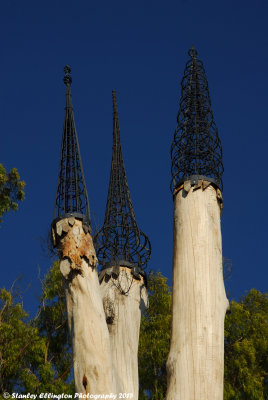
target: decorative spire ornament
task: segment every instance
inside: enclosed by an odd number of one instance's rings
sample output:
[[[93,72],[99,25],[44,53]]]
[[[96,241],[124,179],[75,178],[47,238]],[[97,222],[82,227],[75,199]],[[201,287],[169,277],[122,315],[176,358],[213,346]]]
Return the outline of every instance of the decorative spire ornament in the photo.
[[[115,265],[132,267],[140,270],[145,267],[150,257],[151,251],[151,247],[148,237],[138,228],[130,195],[125,169],[121,147],[120,136],[119,122],[115,91],[112,91],[113,107],[113,146],[110,179],[104,223],[100,231],[96,235],[94,241],[98,259],[103,269]]]
[[[58,250],[60,263],[59,267],[63,278],[66,300],[69,331],[72,343],[75,389],[77,393],[82,393],[85,398],[88,393],[101,393],[105,395],[115,391],[113,380],[112,363],[109,334],[105,318],[96,265],[97,259],[91,235],[88,199],[74,119],[70,87],[72,80],[70,74],[71,68],[66,65],[64,69],[65,73],[64,80],[66,87],[66,101],[64,126],[62,140],[60,167],[55,207],[54,219],[51,226],[53,244]]]
[[[183,78],[181,82],[181,96],[177,120],[177,124],[171,149],[172,166],[171,170],[172,174],[172,190],[178,187],[187,180],[195,182],[201,179],[214,183],[222,192],[222,177],[223,173],[222,152],[221,142],[218,135],[218,131],[214,121],[207,80],[203,64],[197,57],[197,50],[192,46],[188,52],[190,59],[186,64]]]
[[[96,235],[94,241],[99,261],[102,267],[99,278],[106,321],[109,328],[110,344],[115,384],[117,393],[131,393],[133,400],[138,400],[139,389],[138,376],[138,348],[141,313],[148,304],[148,299],[146,285],[146,276],[143,270],[150,257],[151,249],[149,240],[145,234],[139,230],[134,213],[127,181],[120,140],[119,122],[115,90],[112,94],[113,104],[113,147],[110,180],[104,224],[100,231]]]
[[[223,169],[221,144],[213,117],[207,82],[202,62],[197,59],[197,51],[192,47],[189,51],[190,59],[187,63],[181,85],[181,97],[176,130],[171,148],[172,178],[172,186],[174,205],[173,236],[173,264],[172,325],[170,350],[167,362],[168,386],[166,400],[223,400],[224,342],[224,319],[228,304],[223,281],[221,225],[220,221],[222,206],[222,179]]]
[[[66,89],[65,115],[62,139],[60,165],[54,213],[54,222],[62,218],[73,216],[82,220],[84,224],[90,225],[90,219],[88,197],[84,176],[78,141],[77,131],[75,125],[74,116],[71,93],[71,87],[72,79],[70,75],[71,69],[67,64],[64,68],[65,75],[63,79]]]

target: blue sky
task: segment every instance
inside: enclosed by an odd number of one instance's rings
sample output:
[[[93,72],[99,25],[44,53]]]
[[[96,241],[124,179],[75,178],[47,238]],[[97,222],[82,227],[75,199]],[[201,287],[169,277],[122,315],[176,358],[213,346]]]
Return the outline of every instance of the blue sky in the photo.
[[[171,280],[172,256],[172,221],[173,205],[170,190],[170,147],[175,129],[180,95],[180,85],[190,46],[194,44],[206,70],[215,119],[223,145],[224,163],[224,208],[222,220],[223,254],[233,262],[233,274],[226,287],[232,298],[238,299],[253,287],[263,291],[267,290],[267,215],[268,193],[267,176],[268,42],[267,25],[268,6],[266,1],[199,1],[195,0],[169,1],[113,1],[29,1],[7,0],[0,5],[0,120],[1,126],[0,161],[8,169],[16,166],[26,183],[26,198],[17,212],[7,214],[0,229],[1,267],[0,287],[9,288],[18,275],[23,275],[23,288],[31,284],[24,295],[24,307],[34,315],[41,289],[38,279],[38,265],[43,276],[51,264],[41,251],[40,238],[46,238],[53,215],[64,113],[65,87],[62,81],[64,64],[69,64],[72,69],[72,95],[80,148],[94,224],[100,226],[103,222],[109,178],[112,144],[112,90],[116,89],[123,151],[128,180],[138,225],[149,236],[152,246],[152,256],[148,268],[159,270]]]

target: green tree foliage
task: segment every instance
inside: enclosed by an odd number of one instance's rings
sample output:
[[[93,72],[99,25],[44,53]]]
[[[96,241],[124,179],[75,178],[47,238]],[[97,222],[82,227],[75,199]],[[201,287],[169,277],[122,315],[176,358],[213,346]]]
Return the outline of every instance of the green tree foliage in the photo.
[[[65,393],[74,394],[74,386],[71,377],[72,358],[67,325],[67,320],[64,290],[58,263],[56,261],[42,282],[43,290],[39,312],[37,317],[31,321],[24,310],[19,292],[13,289],[9,291],[4,289],[0,290],[0,391],[25,393],[29,392],[38,394],[42,392]],[[268,361],[268,297],[253,288],[240,302],[231,301],[230,312],[226,315],[225,326],[225,377],[224,400],[268,400],[268,377],[267,373]],[[139,357],[140,400],[161,400],[165,398],[166,388],[166,362],[169,350],[171,319],[171,290],[167,284],[167,279],[159,273],[149,273],[148,282],[148,290],[150,306],[142,318],[140,334]]]
[[[231,312],[226,316],[225,323],[225,383],[224,400],[268,400],[268,298],[267,294],[263,294],[253,288],[239,303],[235,302],[231,302]]]
[[[253,289],[239,302],[231,301],[230,312],[226,315],[225,324],[225,367],[224,400],[268,400],[268,300],[267,295]],[[171,315],[171,291],[167,284],[167,280],[159,273],[150,273],[148,282],[150,307],[142,319],[140,335],[139,360],[140,392],[140,400],[150,399],[159,400],[165,399],[166,387],[166,362],[169,350]]]
[[[169,350],[171,322],[171,290],[167,284],[167,279],[159,272],[155,273],[151,272],[148,277],[148,284],[149,306],[142,318],[140,333],[139,352],[139,370],[140,392],[139,399],[143,400],[147,399],[160,400],[165,398],[166,388],[166,362]]]
[[[0,222],[2,222],[2,218],[3,214],[11,209],[15,211],[18,209],[18,201],[22,201],[25,195],[24,192],[25,182],[20,180],[20,176],[16,168],[12,168],[8,174],[6,170],[2,164],[0,164]]]
[[[24,387],[32,387],[35,382],[35,376],[32,370],[36,363],[40,362],[45,349],[45,342],[41,340],[38,334],[38,329],[26,322],[28,314],[23,310],[22,303],[15,300],[14,296],[11,291],[0,289],[0,305],[1,309],[0,314],[0,388],[2,392],[11,392],[16,386],[19,390]]]
[[[37,321],[37,325],[41,336],[46,340],[46,360],[51,360],[57,376],[62,380],[67,381],[71,374],[72,362],[71,345],[68,330],[67,312],[62,277],[59,266],[59,261],[56,261],[42,282],[43,291],[42,293],[40,311]]]
[[[69,382],[69,378],[71,366],[71,356],[67,333],[65,305],[63,301],[63,289],[57,263],[55,263],[43,282],[43,289],[42,302],[38,317],[31,321],[23,308],[22,301],[14,291],[0,290],[0,392],[6,392],[33,393],[52,392],[56,394],[63,393],[74,393],[74,384]]]

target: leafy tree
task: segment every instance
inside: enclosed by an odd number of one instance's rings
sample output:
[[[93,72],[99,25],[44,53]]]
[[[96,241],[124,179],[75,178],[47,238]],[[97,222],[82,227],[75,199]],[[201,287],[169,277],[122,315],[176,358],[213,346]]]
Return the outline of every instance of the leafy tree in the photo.
[[[225,324],[225,367],[224,400],[268,400],[268,297],[253,288],[240,302],[231,301],[230,312],[226,315]],[[142,320],[140,335],[139,360],[140,390],[140,400],[148,399],[161,400],[165,398],[166,388],[166,362],[169,350],[171,315],[171,291],[161,273],[150,273],[149,278],[149,296],[150,306]]]
[[[267,323],[268,319],[268,295],[253,289],[238,303],[233,301],[231,303],[231,313],[226,316],[225,323],[225,381],[224,400],[268,400],[268,327]]]
[[[34,374],[32,371],[32,367],[41,360],[45,347],[44,341],[40,339],[37,328],[35,328],[26,322],[27,314],[23,309],[21,302],[16,301],[11,291],[1,289],[0,292],[0,376],[0,388],[2,392],[7,392],[11,393],[15,387],[19,389],[25,386],[31,386],[35,381]]]
[[[140,333],[139,352],[139,373],[140,391],[139,400],[149,399],[160,400],[165,398],[166,388],[166,362],[169,350],[171,322],[171,290],[167,284],[167,279],[159,272],[155,273],[151,272],[148,277],[148,284],[149,306],[142,318]]]
[[[56,261],[42,282],[43,291],[42,293],[40,311],[37,321],[37,325],[41,336],[46,340],[46,360],[51,361],[58,377],[66,382],[70,377],[72,366],[72,359],[70,337],[69,338],[67,315],[66,305],[62,277],[59,266],[59,261]]]
[[[62,298],[63,294],[62,282],[59,278],[59,269],[56,262],[43,281],[43,288],[42,303],[38,317],[31,321],[24,310],[18,291],[1,289],[0,294],[0,391],[11,393],[15,391],[21,393],[31,392],[37,394],[44,392],[63,393],[74,394],[74,386],[69,377],[72,364],[66,324],[65,305]]]
[[[0,392],[11,392],[16,391],[23,393],[29,392],[38,394],[42,392],[65,393],[74,394],[74,385],[71,381],[72,358],[67,325],[66,305],[62,280],[58,262],[55,262],[42,282],[43,290],[38,317],[31,321],[23,308],[22,302],[19,291],[15,289],[8,291],[4,289],[0,289]],[[267,373],[268,361],[268,297],[253,288],[240,302],[231,301],[230,313],[226,314],[225,327],[225,377],[224,400],[268,400],[268,377]],[[159,273],[150,272],[148,279],[148,290],[150,306],[142,318],[140,334],[139,356],[140,400],[152,399],[161,400],[165,398],[166,388],[166,362],[169,350],[171,318],[171,290],[167,284],[167,279]]]
[[[11,209],[15,211],[18,209],[18,201],[22,201],[25,195],[24,191],[25,183],[24,181],[20,181],[20,176],[16,168],[12,168],[8,174],[6,170],[2,164],[0,164],[0,222],[2,222],[2,218],[3,214]]]

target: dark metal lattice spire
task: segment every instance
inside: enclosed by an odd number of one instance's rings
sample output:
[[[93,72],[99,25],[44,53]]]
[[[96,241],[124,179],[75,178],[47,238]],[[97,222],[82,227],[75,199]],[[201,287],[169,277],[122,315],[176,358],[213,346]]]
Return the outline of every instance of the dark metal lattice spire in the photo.
[[[171,148],[172,171],[172,181],[171,185],[172,191],[179,186],[186,180],[190,180],[195,183],[199,179],[210,181],[222,190],[222,177],[223,173],[222,152],[221,142],[218,135],[218,131],[214,121],[207,80],[202,62],[197,59],[197,50],[192,46],[188,53],[191,59],[186,63],[186,66],[181,84],[181,95],[179,112],[177,118],[177,126]]]
[[[66,89],[65,117],[63,131],[61,149],[61,155],[57,189],[54,213],[54,221],[71,215],[83,220],[84,223],[89,225],[90,221],[88,197],[86,187],[79,148],[77,133],[75,125],[70,86],[72,82],[72,79],[70,75],[71,69],[67,64],[64,68],[65,75],[63,79]]]
[[[151,248],[149,240],[145,234],[139,230],[136,220],[133,208],[126,176],[120,140],[120,135],[118,113],[116,101],[116,94],[114,90],[112,93],[113,103],[113,149],[109,187],[104,224],[102,228],[95,236],[94,240],[98,258],[103,270],[110,266],[116,266],[123,265],[131,267],[138,266],[138,267],[145,266],[149,259],[151,252]]]

